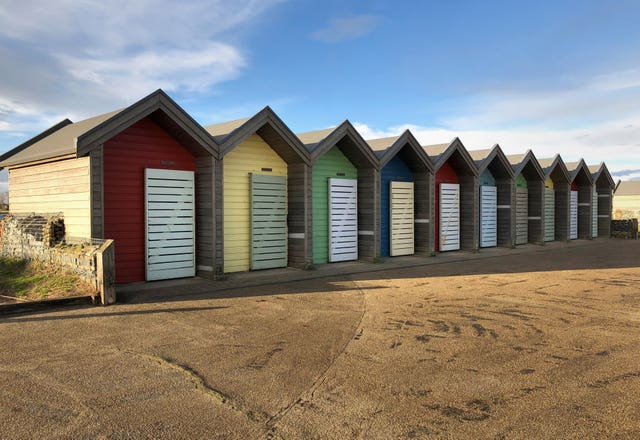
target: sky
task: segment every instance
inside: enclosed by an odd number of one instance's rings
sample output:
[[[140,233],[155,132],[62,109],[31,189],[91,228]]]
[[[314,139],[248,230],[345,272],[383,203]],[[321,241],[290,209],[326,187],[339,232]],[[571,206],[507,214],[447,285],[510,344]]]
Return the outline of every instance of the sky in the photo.
[[[468,149],[488,148],[498,143],[508,155],[532,149],[539,159],[560,153],[566,162],[583,158],[591,165],[604,160],[616,179],[640,179],[640,2],[633,0],[560,0],[552,2],[448,0],[399,1],[366,0],[297,0],[186,0],[177,4],[166,0],[108,1],[58,0],[54,9],[49,2],[30,0],[0,2],[0,154],[67,117],[75,121],[124,107],[161,87],[203,125],[249,116],[269,104],[295,133],[329,127],[349,119],[366,139],[395,135],[409,128],[423,145],[447,142],[458,136]],[[0,191],[6,190],[6,170],[0,173]]]

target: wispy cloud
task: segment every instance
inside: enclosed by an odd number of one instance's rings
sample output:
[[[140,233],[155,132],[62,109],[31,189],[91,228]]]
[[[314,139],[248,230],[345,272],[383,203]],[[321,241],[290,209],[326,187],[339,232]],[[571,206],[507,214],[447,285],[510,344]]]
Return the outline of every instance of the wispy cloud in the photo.
[[[55,120],[68,116],[77,118],[116,108],[129,103],[160,87],[170,91],[203,93],[220,83],[239,77],[249,63],[238,42],[238,29],[245,28],[281,0],[240,0],[232,2],[221,0],[195,0],[181,3],[179,7],[169,0],[151,0],[102,2],[97,0],[59,0],[54,7],[49,7],[36,0],[25,0],[20,2],[1,2],[0,7],[0,59],[7,60],[0,74],[0,131],[22,131],[23,122],[31,121],[31,131],[43,119]]]
[[[316,31],[311,34],[312,38],[327,43],[336,43],[361,37],[368,34],[373,31],[379,22],[379,17],[374,15],[359,15],[354,17],[335,18],[330,21],[326,27]]]

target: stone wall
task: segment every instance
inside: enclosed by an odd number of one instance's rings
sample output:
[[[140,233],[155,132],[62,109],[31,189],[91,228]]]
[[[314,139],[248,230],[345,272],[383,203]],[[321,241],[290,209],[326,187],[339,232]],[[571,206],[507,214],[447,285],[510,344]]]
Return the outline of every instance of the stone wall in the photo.
[[[64,220],[60,215],[42,214],[18,215],[9,214],[0,221],[0,255],[38,261],[58,267],[63,267],[74,272],[94,285],[97,283],[96,252],[101,245],[89,239],[85,242],[67,243],[65,239],[65,229]]]
[[[633,239],[638,239],[638,219],[631,219],[627,220],[611,220],[611,236],[616,238]]]

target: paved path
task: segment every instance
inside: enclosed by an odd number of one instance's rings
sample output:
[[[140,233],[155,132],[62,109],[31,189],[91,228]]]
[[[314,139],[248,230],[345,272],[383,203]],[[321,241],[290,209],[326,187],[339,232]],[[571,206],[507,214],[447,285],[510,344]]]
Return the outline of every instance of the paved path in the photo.
[[[0,317],[0,433],[2,438],[282,438],[640,438],[640,414],[636,408],[640,391],[640,242],[603,240],[537,248],[527,247],[505,254],[501,250],[428,259],[429,264],[388,267],[369,265],[382,270],[344,275],[326,272],[283,271],[291,278],[275,275],[269,285],[251,286],[260,279],[252,274],[234,277],[225,285],[199,280],[184,284],[162,284],[129,291],[126,302],[109,307],[60,308],[36,313]]]

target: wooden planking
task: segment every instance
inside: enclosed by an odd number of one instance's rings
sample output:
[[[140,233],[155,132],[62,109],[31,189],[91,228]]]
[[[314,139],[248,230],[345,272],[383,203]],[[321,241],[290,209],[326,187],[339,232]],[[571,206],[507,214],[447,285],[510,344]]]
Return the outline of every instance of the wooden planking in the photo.
[[[528,190],[528,216],[530,217],[528,222],[528,239],[529,243],[544,244],[544,227],[546,221],[545,217],[544,202],[544,182],[541,180],[533,180],[528,182],[527,188]]]
[[[104,238],[104,196],[103,192],[104,188],[103,167],[103,151],[104,145],[100,146],[91,150],[90,155],[90,180],[91,202],[91,236],[97,238]],[[111,251],[113,254],[113,246]]]
[[[515,237],[515,211],[515,196],[515,187],[513,179],[507,177],[496,179],[497,195],[497,203],[498,207],[497,214],[497,245],[510,248],[514,245]]]
[[[380,255],[380,173],[373,168],[363,168],[358,170],[358,232],[359,236],[358,243],[358,258],[362,260],[377,261]]]
[[[248,271],[251,267],[250,201],[250,173],[259,173],[286,177],[288,169],[286,162],[259,136],[255,134],[248,137],[223,158],[223,182],[224,254],[224,272]],[[263,171],[263,167],[272,171]]]
[[[311,169],[307,164],[301,163],[290,163],[288,166],[287,188],[288,206],[288,226],[289,230],[288,251],[288,265],[293,267],[302,268],[308,268],[312,263],[311,244],[311,230],[312,226],[311,209]]]
[[[439,251],[447,251],[460,249],[460,184],[441,183],[439,187]]]
[[[251,219],[251,270],[274,268],[287,266],[287,241],[288,237],[287,220],[287,180],[285,176],[277,176],[252,173],[250,177]]]
[[[194,171],[183,171],[159,169],[145,169],[145,199],[146,239],[145,244],[146,280],[151,281],[195,276],[196,269],[195,254],[195,204]],[[173,196],[177,196],[173,202],[164,202]],[[168,194],[166,189],[173,189],[173,194]],[[167,209],[172,205],[174,209]]]
[[[550,188],[545,188],[545,206],[544,219],[545,217],[544,226],[544,241],[546,242],[555,241],[555,191]]]
[[[414,226],[414,250],[416,254],[426,256],[430,255],[434,252],[433,245],[433,203],[434,199],[433,194],[434,176],[431,172],[418,172],[414,174],[414,202],[415,218],[417,221]]]
[[[459,176],[460,188],[460,249],[471,251],[477,251],[479,246],[479,217],[478,213],[479,199],[479,193],[478,178],[471,175]]]
[[[118,283],[144,281],[146,277],[145,236],[146,227],[145,212],[145,168],[196,171],[196,160],[177,140],[150,118],[143,118],[106,142],[103,147],[103,216],[104,238],[115,239],[116,279]]]
[[[329,262],[329,218],[328,203],[329,185],[328,187],[329,178],[336,177],[339,173],[341,178],[354,179],[358,179],[358,171],[338,147],[334,147],[314,162],[312,170],[312,220],[313,224],[312,233],[312,240],[313,264],[323,264]]]
[[[592,213],[592,185],[577,185],[578,199],[578,238],[585,239],[590,239],[592,236],[592,224],[593,220]]]
[[[440,246],[439,242],[440,236],[440,185],[444,183],[453,184],[459,184],[459,179],[454,170],[448,162],[445,162],[439,169],[434,176],[434,181],[433,196],[434,204],[432,214],[433,220],[433,227],[432,227],[434,251],[440,251]]]
[[[578,191],[570,191],[570,224],[569,239],[578,239]]]
[[[216,159],[210,156],[196,157],[195,186],[195,197],[196,203],[195,207],[196,225],[196,250],[197,272],[201,275],[211,277],[215,267],[214,260],[214,250],[216,246],[215,241],[216,237],[214,232],[215,226],[214,173],[216,165]]]
[[[400,182],[390,181],[390,198],[389,202],[390,220],[389,224],[390,234],[390,256],[411,255],[414,253],[414,186],[413,182]]]
[[[387,257],[391,255],[391,223],[390,216],[391,214],[390,203],[391,182],[412,182],[414,178],[413,173],[407,164],[400,155],[396,155],[384,166],[380,172],[380,256]]]
[[[479,189],[480,189],[479,213],[480,217],[480,247],[492,247],[497,246],[497,186],[482,185]]]
[[[91,212],[90,157],[83,157],[27,167],[9,170],[10,210],[15,213],[55,213],[62,212],[65,219],[66,236],[71,237],[77,237],[86,238],[91,237]]]
[[[569,212],[570,208],[570,185],[567,183],[554,183],[555,197],[555,212],[554,217],[555,221],[554,228],[554,240],[565,241],[569,240],[570,218]]]
[[[357,180],[353,179],[348,179],[330,178],[328,186],[329,220],[329,261],[332,262],[356,260],[358,256],[358,187]]]
[[[528,243],[528,225],[529,209],[528,211],[529,203],[528,190],[526,186],[524,187],[516,187],[516,244],[519,245]]]
[[[592,199],[592,237],[594,238],[598,237],[598,228],[599,230],[598,223],[598,194],[594,189]]]

